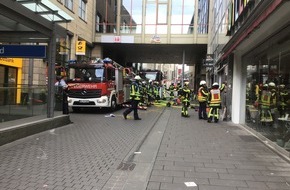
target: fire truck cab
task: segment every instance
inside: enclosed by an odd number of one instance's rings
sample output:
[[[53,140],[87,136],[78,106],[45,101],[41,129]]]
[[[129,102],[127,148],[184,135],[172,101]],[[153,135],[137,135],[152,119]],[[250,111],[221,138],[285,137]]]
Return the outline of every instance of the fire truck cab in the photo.
[[[104,60],[98,59],[95,60],[90,63],[77,63],[68,65],[68,77],[67,82],[69,87],[68,90],[68,101],[69,107],[71,107],[73,111],[79,111],[83,108],[109,108],[114,111],[116,108],[129,100],[130,89],[130,85],[125,83],[124,73],[124,67],[123,67],[109,58],[105,58]]]

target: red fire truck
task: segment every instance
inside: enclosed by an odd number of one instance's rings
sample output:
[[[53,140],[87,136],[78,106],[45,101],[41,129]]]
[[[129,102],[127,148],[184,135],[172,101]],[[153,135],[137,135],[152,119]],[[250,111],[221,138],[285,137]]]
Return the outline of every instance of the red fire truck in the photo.
[[[125,72],[125,68],[109,58],[105,58],[104,60],[100,59],[96,59],[90,63],[76,63],[68,65],[68,78],[67,82],[69,87],[68,90],[68,101],[69,107],[71,107],[73,111],[79,111],[83,108],[111,108],[109,109],[114,110],[119,106],[129,101],[130,93],[130,86],[129,81],[126,77]]]

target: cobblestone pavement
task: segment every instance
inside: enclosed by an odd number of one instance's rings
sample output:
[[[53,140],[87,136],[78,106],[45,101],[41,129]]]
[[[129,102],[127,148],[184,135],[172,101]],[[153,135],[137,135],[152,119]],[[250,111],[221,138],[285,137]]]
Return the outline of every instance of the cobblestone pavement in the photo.
[[[0,190],[44,190],[48,189],[63,190],[193,190],[290,190],[290,164],[249,132],[242,127],[229,122],[208,123],[204,120],[197,120],[197,113],[192,109],[188,110],[191,117],[187,118],[181,117],[180,108],[161,108],[153,106],[146,111],[139,111],[142,121],[134,121],[131,116],[127,121],[122,118],[122,110],[118,110],[111,115],[107,113],[91,112],[71,114],[72,124],[59,128],[34,135],[0,147]]]
[[[115,170],[121,163],[123,159],[131,150],[136,144],[140,144],[143,139],[150,130],[162,112],[162,109],[155,107],[139,113],[143,120],[139,121],[135,121],[131,119],[124,120],[122,116],[122,109],[113,113],[115,117],[110,117],[110,113],[107,113],[95,111],[83,113],[71,113],[72,124],[24,138],[0,147],[0,189],[3,190],[40,190],[44,189],[69,190],[98,190],[102,188]]]
[[[230,122],[209,123],[204,120],[199,120],[197,116],[197,112],[190,111],[191,118],[181,118],[180,113],[175,111],[171,111],[166,128],[164,133],[146,190],[271,190],[290,190],[290,166],[289,162],[281,158],[264,144],[243,128],[241,126],[237,126]]]

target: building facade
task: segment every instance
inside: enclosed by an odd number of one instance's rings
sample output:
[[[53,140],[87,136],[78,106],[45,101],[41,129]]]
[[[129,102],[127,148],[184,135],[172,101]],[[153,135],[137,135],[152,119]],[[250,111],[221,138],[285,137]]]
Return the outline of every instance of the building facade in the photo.
[[[226,29],[226,35],[230,38],[225,43],[219,41],[215,36],[211,44],[215,61],[214,66],[209,73],[215,76],[218,81],[228,80],[228,85],[231,90],[231,99],[230,110],[236,110],[231,112],[231,120],[235,123],[242,124],[255,134],[273,142],[276,147],[282,150],[289,150],[290,144],[289,121],[288,117],[289,111],[289,92],[290,88],[289,67],[289,35],[290,21],[289,16],[290,12],[288,8],[290,4],[289,1],[275,0],[262,1],[258,0],[248,1],[233,0],[235,1],[222,1],[219,7],[227,7],[223,14],[225,20],[224,25]],[[217,34],[220,30],[214,30]],[[225,2],[225,6],[221,5]]]

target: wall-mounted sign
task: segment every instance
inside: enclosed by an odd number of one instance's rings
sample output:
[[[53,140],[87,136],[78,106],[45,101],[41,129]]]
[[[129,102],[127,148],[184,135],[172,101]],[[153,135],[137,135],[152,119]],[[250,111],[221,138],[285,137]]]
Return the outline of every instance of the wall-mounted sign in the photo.
[[[0,45],[0,57],[6,57],[23,58],[46,58],[46,46],[40,45]]]
[[[76,55],[85,55],[86,51],[86,41],[77,41],[76,44]]]
[[[134,43],[134,36],[122,36],[124,35],[120,36],[106,35],[102,35],[101,38],[101,42],[104,43]]]
[[[117,43],[121,43],[121,36],[115,36],[114,38],[114,42]]]
[[[206,59],[203,60],[203,66],[208,67],[212,67],[214,63],[213,54],[207,54]]]
[[[158,35],[154,35],[151,39],[150,42],[153,43],[161,43],[161,40],[159,36]]]

